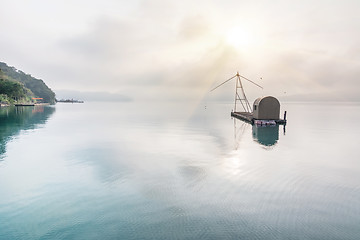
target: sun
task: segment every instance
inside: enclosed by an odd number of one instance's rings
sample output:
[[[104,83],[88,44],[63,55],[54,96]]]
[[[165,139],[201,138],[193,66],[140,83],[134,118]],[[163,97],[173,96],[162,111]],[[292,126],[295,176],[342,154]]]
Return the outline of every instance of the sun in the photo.
[[[234,47],[238,49],[241,49],[249,47],[253,44],[255,40],[254,35],[252,32],[244,28],[236,27],[228,30],[225,34],[225,40],[227,44]]]

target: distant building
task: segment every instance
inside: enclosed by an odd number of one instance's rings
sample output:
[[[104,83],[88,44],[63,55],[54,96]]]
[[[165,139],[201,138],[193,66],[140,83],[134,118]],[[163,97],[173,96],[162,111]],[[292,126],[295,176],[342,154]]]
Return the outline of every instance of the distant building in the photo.
[[[261,97],[255,100],[253,106],[253,116],[255,119],[268,120],[279,120],[280,110],[280,103],[275,97],[269,96],[265,96],[267,97]]]

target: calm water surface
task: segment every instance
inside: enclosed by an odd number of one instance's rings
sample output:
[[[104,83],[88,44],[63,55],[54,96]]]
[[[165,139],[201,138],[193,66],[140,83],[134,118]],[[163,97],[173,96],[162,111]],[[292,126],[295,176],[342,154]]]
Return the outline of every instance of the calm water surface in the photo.
[[[231,104],[181,104],[87,103],[83,104],[58,104],[54,107],[0,108],[0,239],[360,239],[360,152],[358,140],[360,133],[360,105],[352,103],[282,103],[282,110],[288,110],[288,125],[277,127],[258,128],[230,118]]]

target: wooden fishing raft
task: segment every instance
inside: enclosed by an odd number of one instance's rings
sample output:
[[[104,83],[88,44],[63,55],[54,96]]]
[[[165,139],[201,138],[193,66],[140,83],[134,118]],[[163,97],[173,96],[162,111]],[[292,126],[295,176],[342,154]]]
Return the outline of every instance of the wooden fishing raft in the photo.
[[[252,113],[246,112],[231,112],[231,116],[240,120],[244,121],[253,125],[254,124],[256,124],[258,119],[256,119],[254,118]],[[261,125],[265,125],[268,123],[266,122],[274,121],[276,124],[281,125],[285,125],[287,121],[286,118],[286,110],[284,113],[284,119],[270,120],[272,119],[260,120],[262,122],[258,123]]]
[[[236,82],[235,101],[234,111],[231,112],[231,116],[251,124],[261,125],[265,125],[286,124],[286,110],[284,113],[284,119],[279,119],[280,111],[280,102],[276,98],[271,96],[261,97],[255,100],[252,109],[246,97],[242,83],[241,78],[246,80],[261,88],[261,86],[252,81],[247,78],[242,76],[237,72],[237,74],[222,83],[211,90],[212,91],[216,89],[224,84],[229,81],[236,78]],[[243,112],[237,111],[237,106],[242,104]]]

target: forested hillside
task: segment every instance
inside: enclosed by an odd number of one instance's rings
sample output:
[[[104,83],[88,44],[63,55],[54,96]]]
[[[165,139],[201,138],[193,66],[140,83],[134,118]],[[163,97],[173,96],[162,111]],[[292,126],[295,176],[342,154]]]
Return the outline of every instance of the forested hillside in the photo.
[[[43,101],[53,104],[55,103],[55,93],[45,84],[43,80],[32,77],[30,74],[27,74],[13,67],[8,66],[6,63],[0,62],[0,101],[3,101],[11,103],[18,102],[22,101],[25,102],[31,101],[32,98],[43,98]]]

